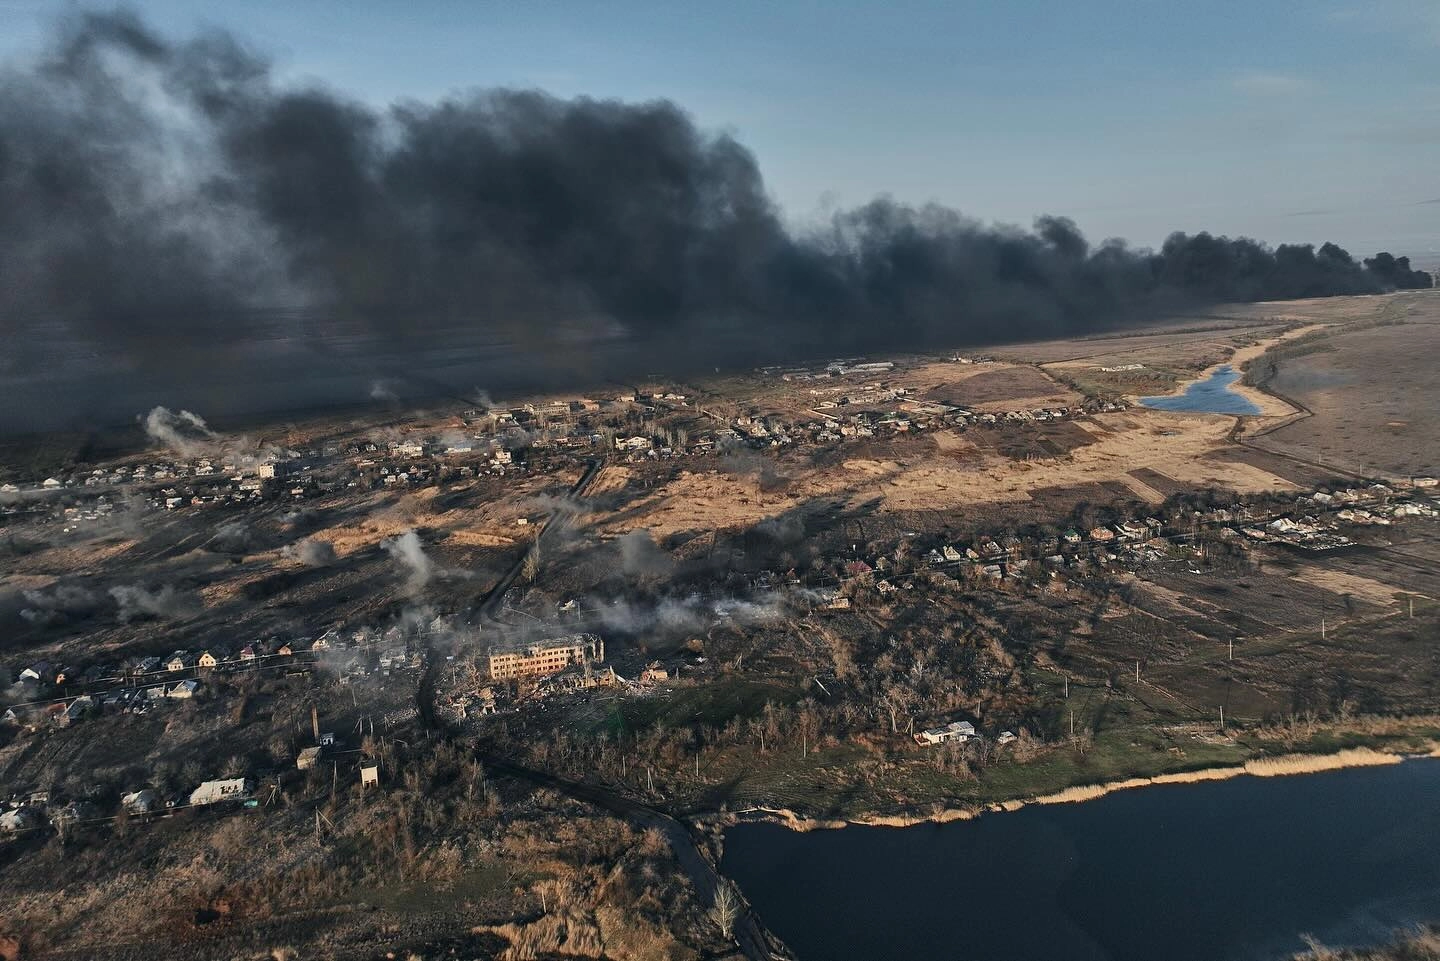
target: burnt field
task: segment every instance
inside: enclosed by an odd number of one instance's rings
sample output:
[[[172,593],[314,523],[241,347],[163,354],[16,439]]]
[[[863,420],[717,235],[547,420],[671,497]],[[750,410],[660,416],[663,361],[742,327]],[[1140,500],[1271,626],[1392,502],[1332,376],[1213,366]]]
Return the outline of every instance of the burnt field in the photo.
[[[1341,709],[1364,713],[1421,712],[1440,708],[1440,659],[1427,641],[1440,621],[1440,568],[1433,559],[1440,550],[1440,531],[1434,521],[1409,527],[1402,537],[1348,550],[1320,554],[1260,549],[1230,574],[1188,551],[1117,582],[1108,597],[1065,628],[1057,626],[1053,657],[1066,671],[1100,681],[1131,676],[1139,661],[1142,681],[1137,693],[1159,717],[1178,723],[1214,716],[1223,703],[1228,718],[1251,723],[1298,713],[1328,714]],[[1052,619],[1068,607],[1052,608]]]

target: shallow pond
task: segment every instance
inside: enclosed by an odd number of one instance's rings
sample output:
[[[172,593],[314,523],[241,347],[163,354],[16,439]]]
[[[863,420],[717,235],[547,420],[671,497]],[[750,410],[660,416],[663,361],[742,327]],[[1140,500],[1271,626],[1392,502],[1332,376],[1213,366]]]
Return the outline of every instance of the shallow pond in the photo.
[[[1140,398],[1142,405],[1155,409],[1170,411],[1226,414],[1237,415],[1257,415],[1261,413],[1260,408],[1244,396],[1233,389],[1232,385],[1240,379],[1241,374],[1228,364],[1219,366],[1209,377],[1191,384],[1180,394],[1151,396]]]

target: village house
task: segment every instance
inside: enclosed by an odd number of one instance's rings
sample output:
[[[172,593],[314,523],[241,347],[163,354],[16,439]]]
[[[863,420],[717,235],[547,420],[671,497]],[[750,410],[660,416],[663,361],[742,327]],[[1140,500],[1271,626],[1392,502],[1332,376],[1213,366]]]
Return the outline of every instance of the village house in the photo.
[[[167,660],[165,665],[167,670],[174,672],[182,671],[196,666],[197,662],[197,657],[192,653],[184,651],[175,651]]]
[[[200,682],[194,678],[179,682],[167,690],[165,696],[172,699],[183,700],[193,699],[199,687]]]
[[[332,650],[340,646],[341,638],[338,629],[331,629],[314,640],[311,645],[311,651],[322,652]]]
[[[148,789],[144,789],[122,795],[120,801],[122,809],[129,814],[139,816],[151,813],[159,807],[159,801],[155,792]]]
[[[217,667],[229,658],[229,649],[223,646],[212,646],[200,654],[197,660],[197,665],[201,668],[212,669]]]
[[[973,723],[966,721],[956,721],[944,726],[920,731],[914,735],[915,743],[925,746],[929,746],[954,741],[963,743],[974,737],[976,733]]]
[[[65,706],[64,710],[56,717],[56,723],[60,726],[65,727],[81,719],[96,707],[94,699],[87,695],[77,698]]]
[[[142,658],[134,664],[131,674],[140,675],[154,672],[161,669],[164,665],[164,660],[159,656],[151,655]]]

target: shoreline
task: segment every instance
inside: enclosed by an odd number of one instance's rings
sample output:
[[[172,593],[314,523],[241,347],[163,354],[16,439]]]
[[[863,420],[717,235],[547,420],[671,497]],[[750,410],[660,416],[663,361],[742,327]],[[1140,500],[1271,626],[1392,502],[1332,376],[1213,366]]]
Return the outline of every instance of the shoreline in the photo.
[[[1259,420],[1275,420],[1292,417],[1305,412],[1281,398],[1245,383],[1244,376],[1248,364],[1262,356],[1272,348],[1286,342],[1332,326],[1328,324],[1311,324],[1291,328],[1278,335],[1234,350],[1230,357],[1207,367],[1191,379],[1177,384],[1174,390],[1166,394],[1146,395],[1153,397],[1170,397],[1183,395],[1190,387],[1211,377],[1224,367],[1232,367],[1240,377],[1227,388],[1254,404],[1259,412],[1255,414],[1216,414],[1182,411],[1159,411],[1165,413],[1198,416],[1217,416]],[[1160,410],[1143,404],[1141,395],[1127,395],[1126,399],[1132,406],[1147,410]]]
[[[1320,754],[1291,754],[1251,758],[1241,764],[1134,777],[1088,785],[1076,785],[1046,794],[959,807],[948,807],[926,814],[863,815],[851,818],[809,818],[788,809],[759,806],[720,815],[714,822],[723,829],[743,823],[774,823],[798,832],[841,829],[849,827],[909,827],[925,824],[944,824],[975,819],[984,815],[1012,812],[1033,805],[1068,804],[1095,800],[1119,791],[1165,785],[1209,782],[1244,777],[1276,777],[1305,775],[1345,769],[1394,765],[1415,758],[1440,758],[1440,744],[1430,743],[1428,751],[1403,753],[1383,751],[1367,747],[1346,748],[1336,752]]]

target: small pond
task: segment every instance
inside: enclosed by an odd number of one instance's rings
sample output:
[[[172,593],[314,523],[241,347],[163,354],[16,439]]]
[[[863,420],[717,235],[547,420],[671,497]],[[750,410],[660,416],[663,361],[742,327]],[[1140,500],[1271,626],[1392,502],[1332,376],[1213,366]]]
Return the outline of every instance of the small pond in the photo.
[[[1257,415],[1261,413],[1260,408],[1231,387],[1242,375],[1229,364],[1218,367],[1209,377],[1189,385],[1183,392],[1177,394],[1141,397],[1141,403],[1147,407],[1164,411],[1209,413],[1236,415]]]

